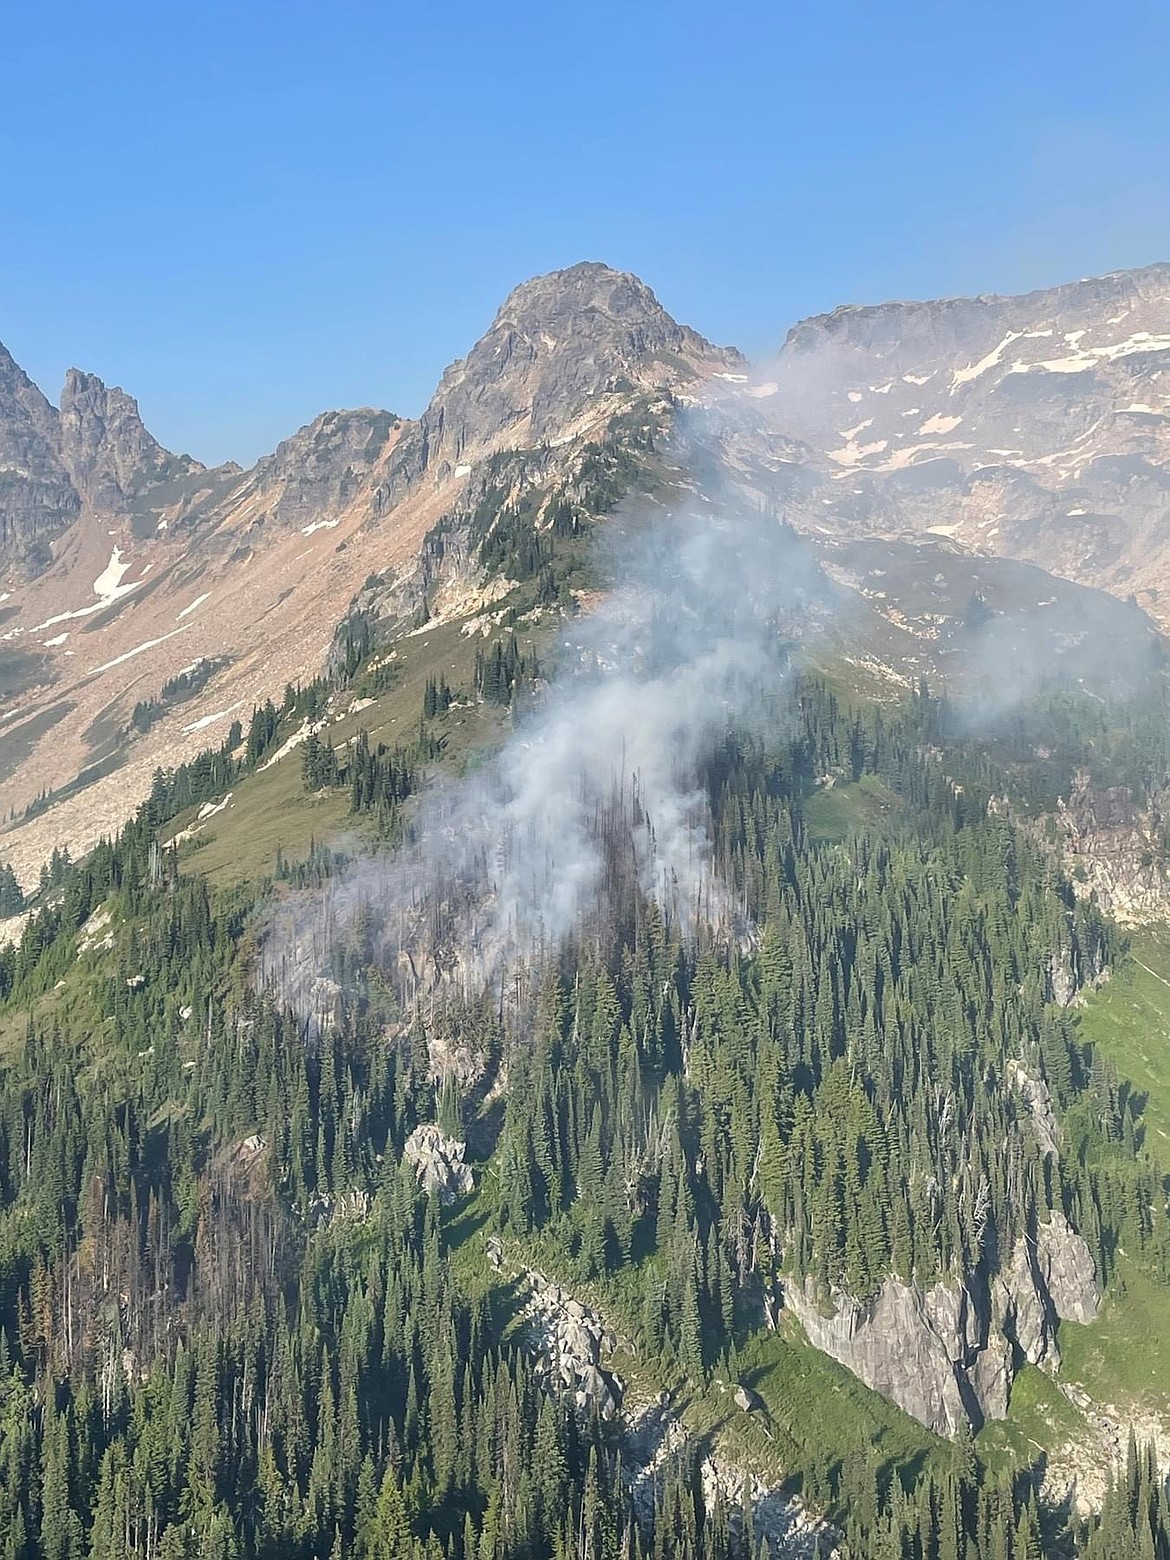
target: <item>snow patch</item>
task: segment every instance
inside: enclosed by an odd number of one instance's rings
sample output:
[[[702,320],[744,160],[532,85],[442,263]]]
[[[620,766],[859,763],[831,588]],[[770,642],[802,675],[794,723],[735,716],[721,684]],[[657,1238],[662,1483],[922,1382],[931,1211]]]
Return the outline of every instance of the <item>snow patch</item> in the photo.
[[[179,621],[196,610],[199,606],[209,598],[211,593],[207,592],[202,594],[196,598],[186,607],[180,610],[178,614]]]
[[[935,371],[922,375],[918,375],[907,373],[902,376],[903,382],[919,386],[926,384],[933,377]]]
[[[850,439],[842,449],[827,452],[828,456],[839,465],[848,468],[855,466],[871,455],[878,454],[887,448],[888,441],[884,439],[860,446]]]
[[[919,435],[941,434],[945,435],[950,432],[960,424],[962,420],[961,416],[951,416],[936,414],[926,420],[917,431]]]
[[[261,773],[280,761],[299,746],[311,735],[317,734],[328,723],[323,719],[316,722],[305,722],[301,729],[288,738],[275,753],[258,766],[256,773]]]
[[[964,368],[953,371],[951,386],[952,391],[960,385],[974,380],[1000,364],[1003,351],[1014,341],[1020,339],[1024,332],[1008,331],[999,343],[979,361]]]
[[[469,464],[461,464],[456,466],[454,474],[457,479],[468,475],[472,469]]]
[[[1070,341],[1075,349],[1072,355],[1054,360],[1047,360],[1032,364],[1012,363],[1011,372],[1025,373],[1035,369],[1060,373],[1081,372],[1103,362],[1109,362],[1137,354],[1170,351],[1170,334],[1156,334],[1141,330],[1120,341],[1093,347],[1082,348]],[[1079,337],[1081,333],[1069,333],[1066,340],[1075,335]]]
[[[129,570],[131,564],[122,562],[121,548],[115,545],[110,559],[106,567],[93,583],[94,592],[99,596],[115,599],[124,576]]]
[[[954,450],[967,450],[973,447],[970,442],[950,441],[939,443],[930,442],[907,446],[894,451],[888,459],[869,468],[877,472],[886,472],[903,470],[915,464],[915,457],[925,451],[927,460],[935,458],[941,453]]]
[[[65,631],[43,642],[44,648],[55,648],[65,643],[69,636],[68,631]]]
[[[301,528],[301,534],[307,537],[311,535],[315,532],[322,529],[331,529],[337,527],[340,522],[337,518],[330,520],[321,520],[313,522],[306,526]]]
[[[108,670],[133,658],[144,652],[154,648],[185,630],[190,625],[185,625],[157,638],[145,642],[103,664],[93,668],[89,675],[94,676]]]
[[[201,806],[197,815],[197,821],[202,822],[226,809],[232,800],[233,792],[228,792],[218,803],[206,802]]]
[[[213,713],[199,718],[193,722],[180,728],[184,735],[202,731],[214,723],[225,718],[233,713],[243,705],[244,700],[240,699],[223,711]]]
[[[84,618],[102,610],[131,593],[144,583],[151,566],[149,563],[144,566],[142,576],[136,581],[125,584],[120,583],[132,565],[122,562],[121,548],[115,544],[109,563],[93,583],[93,590],[99,598],[97,602],[86,607],[53,615],[35,626],[31,632],[37,632],[62,622]]]
[[[866,428],[872,426],[874,419],[870,417],[851,428],[846,430],[839,430],[840,436],[848,442],[852,442],[856,439],[856,435]]]

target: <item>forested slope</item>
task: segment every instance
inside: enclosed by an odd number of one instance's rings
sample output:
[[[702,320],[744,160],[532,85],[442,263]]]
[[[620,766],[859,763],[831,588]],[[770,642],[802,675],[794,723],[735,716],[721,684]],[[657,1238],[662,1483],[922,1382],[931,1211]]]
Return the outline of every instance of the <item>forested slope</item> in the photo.
[[[1030,1347],[1054,1367],[1059,1337],[1050,1284],[1039,1335],[994,1294],[1017,1251],[1060,1218],[1089,1255],[1093,1286],[1107,1285],[1120,1249],[1160,1286],[1168,1277],[1162,1174],[1142,1152],[1139,1102],[1084,1040],[1068,998],[1125,955],[1120,934],[1072,892],[1052,857],[992,806],[999,779],[947,744],[946,712],[924,691],[904,707],[847,707],[817,680],[802,680],[783,741],[727,736],[705,766],[719,870],[734,899],[734,932],[684,936],[621,870],[589,932],[530,975],[516,1010],[446,999],[406,1011],[354,936],[336,947],[337,1002],[328,1026],[308,1026],[256,980],[262,897],[296,887],[213,889],[157,842],[173,815],[223,794],[300,722],[314,695],[255,718],[250,741],[167,778],[121,837],[72,869],[0,960],[0,1171],[4,1396],[0,1527],[9,1556],[384,1555],[704,1554],[738,1551],[745,1517],[704,1489],[686,1447],[664,1464],[651,1510],[624,1493],[622,1428],[541,1387],[507,1273],[493,1275],[481,1244],[494,1229],[510,1256],[543,1261],[611,1306],[643,1366],[701,1399],[729,1379],[796,1294],[826,1313],[903,1289],[954,1295],[977,1318],[962,1367],[974,1387],[989,1350],[1002,1362],[1002,1393]],[[957,1410],[955,1452],[933,1451],[925,1473],[875,1455],[811,1461],[796,1436],[780,1447],[792,1478],[835,1517],[850,1555],[1160,1555],[1167,1545],[1163,1487],[1142,1451],[1088,1535],[1049,1503],[1036,1466],[984,1467]],[[449,704],[433,686],[417,737],[400,750],[305,748],[305,792],[332,787],[393,836],[401,804],[438,751]],[[478,1231],[470,1237],[401,1159],[412,1128],[430,1119],[476,1151]],[[487,1061],[483,1078],[435,1075],[455,1044]],[[295,883],[329,877],[333,855],[281,867]],[[993,1394],[959,1394],[977,1427]]]

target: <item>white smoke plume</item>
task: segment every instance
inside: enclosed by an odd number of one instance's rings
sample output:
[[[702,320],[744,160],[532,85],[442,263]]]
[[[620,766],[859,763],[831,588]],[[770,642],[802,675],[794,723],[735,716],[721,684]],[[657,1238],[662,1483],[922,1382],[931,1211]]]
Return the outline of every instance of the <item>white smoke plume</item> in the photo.
[[[775,734],[779,707],[787,702],[788,651],[794,638],[806,637],[825,611],[825,583],[803,544],[772,515],[729,506],[685,511],[606,533],[614,588],[595,612],[568,624],[550,691],[516,725],[502,749],[467,780],[435,784],[421,802],[408,844],[399,851],[356,861],[311,903],[295,898],[281,907],[269,938],[268,970],[312,1008],[312,984],[303,978],[326,970],[332,941],[357,921],[406,995],[456,973],[468,996],[499,978],[519,961],[555,948],[589,921],[618,883],[634,881],[678,925],[719,918],[728,907],[713,874],[709,811],[699,778],[701,759],[723,734],[763,720]]]

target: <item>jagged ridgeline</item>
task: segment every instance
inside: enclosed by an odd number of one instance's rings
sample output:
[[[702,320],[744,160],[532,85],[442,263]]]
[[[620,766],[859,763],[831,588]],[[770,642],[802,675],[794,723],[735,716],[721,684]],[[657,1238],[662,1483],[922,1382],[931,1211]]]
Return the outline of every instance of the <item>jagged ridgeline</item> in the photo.
[[[706,750],[701,772],[715,869],[754,935],[725,947],[688,936],[635,886],[601,935],[562,944],[533,974],[514,1023],[495,1002],[397,1012],[370,965],[325,1026],[312,1031],[254,987],[250,892],[215,893],[157,846],[156,830],[195,782],[166,785],[119,838],[73,868],[0,962],[4,1057],[0,1080],[0,1528],[12,1556],[511,1556],[740,1555],[753,1520],[704,1489],[685,1449],[663,1463],[648,1507],[624,1489],[620,1430],[547,1395],[510,1320],[512,1291],[459,1273],[460,1215],[421,1195],[403,1150],[416,1127],[433,1119],[472,1142],[481,1182],[476,1220],[611,1300],[638,1351],[704,1394],[788,1299],[807,1317],[852,1315],[855,1340],[875,1308],[898,1298],[908,1348],[916,1315],[952,1310],[966,1331],[945,1392],[916,1406],[960,1430],[955,1455],[921,1478],[874,1455],[812,1457],[791,1423],[776,1427],[785,1464],[845,1528],[847,1553],[912,1555],[1145,1554],[1167,1525],[1156,1473],[1140,1455],[1089,1535],[1043,1504],[1031,1471],[992,1476],[974,1460],[960,1416],[997,1411],[1015,1362],[1054,1348],[1054,1312],[1093,1304],[1121,1245],[1160,1283],[1168,1276],[1161,1180],[1139,1151],[1133,1101],[1080,1040],[1068,1000],[1110,967],[1116,934],[987,798],[995,788],[948,763],[939,707],[924,693],[903,709],[847,709],[820,683],[799,681],[781,739],[730,736]],[[924,1392],[939,1362],[917,1353]],[[502,1122],[492,1086],[508,1074]]]

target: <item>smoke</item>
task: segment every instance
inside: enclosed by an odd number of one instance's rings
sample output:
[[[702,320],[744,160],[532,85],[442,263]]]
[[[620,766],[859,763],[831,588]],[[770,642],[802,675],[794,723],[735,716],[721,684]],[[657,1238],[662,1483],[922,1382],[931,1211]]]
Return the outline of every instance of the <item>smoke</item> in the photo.
[[[710,808],[699,778],[703,756],[728,732],[760,725],[775,734],[787,705],[791,645],[819,623],[825,608],[824,581],[804,544],[772,516],[731,504],[612,526],[604,535],[604,568],[616,586],[593,613],[568,623],[549,690],[516,724],[502,748],[466,780],[435,784],[421,801],[408,844],[395,853],[356,861],[315,900],[286,900],[271,929],[267,967],[310,1010],[334,989],[320,980],[335,941],[359,928],[376,960],[392,973],[406,999],[445,977],[459,980],[468,996],[587,926],[631,890],[656,899],[666,917],[684,929],[731,916],[725,895],[713,872]]]
[[[1035,698],[1050,689],[1079,690],[1114,707],[1152,698],[1161,679],[1164,661],[1162,643],[1152,622],[1139,607],[1032,570],[1040,600],[1001,611],[983,609],[954,638],[948,688],[960,728],[973,737],[993,733],[1001,721],[1028,707]]]

